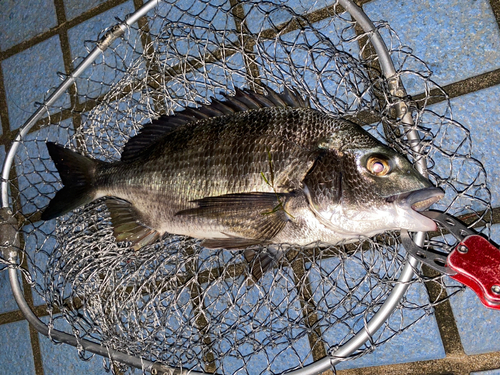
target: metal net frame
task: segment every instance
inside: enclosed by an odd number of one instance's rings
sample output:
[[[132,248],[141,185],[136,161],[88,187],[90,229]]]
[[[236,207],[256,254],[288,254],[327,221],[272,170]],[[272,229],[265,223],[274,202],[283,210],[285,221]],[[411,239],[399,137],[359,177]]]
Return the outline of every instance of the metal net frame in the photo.
[[[432,81],[430,69],[400,42],[394,30],[384,22],[372,24],[352,2],[343,0],[330,4],[295,2],[293,6],[279,1],[170,0],[153,1],[88,44],[89,56],[74,61],[77,67],[49,96],[21,130],[4,165],[2,185],[2,269],[9,270],[14,290],[20,270],[49,314],[46,324],[29,318],[36,328],[53,339],[75,345],[83,359],[95,352],[111,359],[104,366],[109,370],[126,370],[131,366],[154,372],[248,374],[315,373],[370,352],[432,313],[433,307],[461,288],[440,275],[426,273],[401,247],[398,232],[390,232],[349,244],[326,247],[287,247],[285,256],[257,282],[252,281],[250,268],[241,251],[203,249],[196,239],[165,235],[162,240],[137,251],[114,240],[109,213],[101,199],[56,220],[42,222],[39,215],[62,184],[44,144],[51,140],[103,161],[118,160],[123,146],[148,120],[202,103],[244,86],[261,92],[265,85],[281,92],[286,86],[309,98],[314,109],[351,119],[405,155],[447,194],[434,208],[465,218],[471,226],[482,226],[488,235],[491,208],[484,167],[472,157],[470,132],[453,119],[445,91]],[[427,298],[424,285],[431,283],[440,291],[432,301]],[[431,233],[426,236],[449,242],[447,233]],[[17,290],[17,300],[26,316],[30,315]],[[414,240],[422,242],[425,234],[419,232]]]

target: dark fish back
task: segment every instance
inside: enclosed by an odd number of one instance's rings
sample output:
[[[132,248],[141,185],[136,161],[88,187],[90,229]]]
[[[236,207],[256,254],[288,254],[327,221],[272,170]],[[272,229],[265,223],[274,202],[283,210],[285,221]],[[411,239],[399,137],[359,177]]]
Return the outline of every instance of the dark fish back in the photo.
[[[265,108],[285,108],[289,107],[302,108],[310,108],[308,99],[304,99],[294,90],[285,89],[283,93],[279,94],[274,91],[269,87],[265,87],[268,93],[266,96],[249,90],[236,89],[236,96],[230,96],[222,94],[226,100],[220,101],[212,97],[209,105],[202,104],[197,108],[187,108],[182,111],[176,113],[172,116],[162,116],[145,125],[141,131],[126,144],[121,156],[121,160],[125,162],[135,159],[151,145],[161,138],[167,135],[181,126],[194,123],[201,120],[218,117],[231,116],[239,112],[243,112]]]

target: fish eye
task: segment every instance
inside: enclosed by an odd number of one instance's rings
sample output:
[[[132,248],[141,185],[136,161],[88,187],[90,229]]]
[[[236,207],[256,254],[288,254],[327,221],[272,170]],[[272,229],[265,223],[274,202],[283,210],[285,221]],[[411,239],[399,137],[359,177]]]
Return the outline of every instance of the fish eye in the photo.
[[[388,174],[391,170],[392,169],[387,159],[383,158],[379,156],[372,156],[368,158],[367,165],[366,167],[369,172],[376,176],[384,176]]]

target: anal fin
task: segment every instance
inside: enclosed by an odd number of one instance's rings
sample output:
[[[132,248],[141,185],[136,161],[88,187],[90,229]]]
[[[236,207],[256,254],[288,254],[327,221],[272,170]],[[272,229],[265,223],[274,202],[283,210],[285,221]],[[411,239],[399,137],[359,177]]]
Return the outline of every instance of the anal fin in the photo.
[[[125,241],[132,242],[132,247],[137,250],[156,241],[160,236],[159,232],[140,222],[140,215],[130,202],[117,198],[108,198],[106,201],[106,205],[110,213],[113,227],[113,232],[115,237],[118,242]]]

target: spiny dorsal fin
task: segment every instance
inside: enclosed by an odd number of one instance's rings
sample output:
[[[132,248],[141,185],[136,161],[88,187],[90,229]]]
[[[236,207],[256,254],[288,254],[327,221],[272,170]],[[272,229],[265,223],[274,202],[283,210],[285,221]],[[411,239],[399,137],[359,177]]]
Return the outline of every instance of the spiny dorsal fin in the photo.
[[[306,108],[310,107],[308,99],[303,99],[296,90],[291,90],[285,87],[284,91],[280,94],[266,86],[263,87],[267,94],[261,94],[245,89],[236,88],[234,97],[221,93],[225,100],[218,100],[212,97],[211,104],[201,104],[196,108],[187,108],[170,116],[162,116],[148,124],[145,124],[138,134],[130,139],[125,146],[120,159],[125,162],[133,160],[138,156],[150,145],[162,137],[176,129],[177,127],[204,119],[223,116],[245,111],[267,107],[295,107]]]

